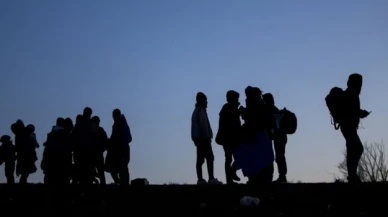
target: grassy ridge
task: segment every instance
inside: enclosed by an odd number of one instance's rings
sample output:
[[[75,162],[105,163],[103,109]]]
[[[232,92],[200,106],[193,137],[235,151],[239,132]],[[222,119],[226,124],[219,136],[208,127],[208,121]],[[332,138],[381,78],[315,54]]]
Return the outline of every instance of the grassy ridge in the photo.
[[[115,186],[106,186],[101,188],[94,186],[89,189],[82,189],[78,187],[73,187],[57,189],[50,189],[40,184],[10,187],[6,185],[0,185],[0,209],[2,213],[17,215],[29,214],[35,216],[79,215],[118,216],[191,216],[215,215],[234,216],[248,215],[273,216],[381,216],[385,213],[385,208],[388,204],[388,183],[375,183],[356,185],[351,185],[340,183],[334,184],[273,184],[265,186],[251,186],[243,185],[229,186],[225,185],[217,186],[171,185],[154,185],[142,187],[134,187],[122,188]],[[259,208],[244,209],[238,204],[242,196],[251,196],[258,197],[261,201]],[[201,208],[200,204],[206,204],[205,208]]]

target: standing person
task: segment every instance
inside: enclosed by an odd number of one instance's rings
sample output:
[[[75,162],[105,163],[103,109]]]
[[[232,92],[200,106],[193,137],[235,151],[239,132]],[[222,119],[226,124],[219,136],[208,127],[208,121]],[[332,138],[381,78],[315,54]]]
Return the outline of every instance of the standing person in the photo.
[[[51,131],[47,135],[47,139],[44,146],[45,146],[41,163],[41,168],[45,176],[44,181],[45,184],[54,185],[58,185],[60,186],[69,184],[71,175],[71,169],[72,161],[71,148],[69,144],[67,139],[68,135],[65,129],[66,122],[64,118],[59,117],[56,121],[56,125],[53,126]]]
[[[129,145],[132,141],[132,137],[131,132],[125,117],[119,109],[115,109],[112,114],[114,122],[112,129],[112,133],[110,139],[107,156],[106,157],[106,171],[111,173],[112,178],[116,184],[125,185],[129,185],[130,180],[129,173],[128,165],[130,161],[130,147]]]
[[[2,145],[0,148],[0,166],[3,162],[5,165],[4,167],[5,171],[5,175],[7,179],[7,184],[14,184],[15,182],[14,174],[15,170],[16,153],[16,149],[14,145],[12,144],[11,137],[7,135],[5,135],[0,138],[0,143],[1,141]]]
[[[197,151],[196,170],[198,179],[197,184],[206,184],[207,182],[203,178],[202,167],[206,159],[207,166],[209,178],[209,184],[223,184],[214,177],[214,156],[211,144],[211,142],[213,135],[207,113],[207,98],[205,94],[199,91],[196,96],[196,101],[195,108],[192,115],[191,126],[191,136],[194,143],[196,147]]]
[[[358,164],[361,157],[364,149],[361,141],[357,132],[360,121],[360,118],[365,118],[371,113],[361,109],[359,96],[361,92],[362,87],[363,79],[362,75],[356,73],[349,76],[347,84],[347,88],[344,92],[344,111],[341,124],[340,125],[341,131],[346,141],[347,156],[348,178],[348,182],[361,182],[361,181],[357,173]]]
[[[28,179],[29,175],[35,173],[37,169],[35,163],[37,161],[36,148],[39,146],[36,141],[34,134],[35,127],[33,125],[29,125],[25,128],[23,121],[19,120],[11,126],[11,130],[15,133],[15,144],[17,155],[17,159],[16,172],[17,176],[21,175],[19,182],[21,184],[26,184]]]
[[[227,184],[234,184],[234,181],[240,181],[240,178],[236,175],[237,169],[233,162],[232,165],[233,158],[232,154],[235,147],[239,145],[240,139],[240,134],[241,124],[239,106],[239,93],[235,91],[229,90],[226,95],[227,102],[222,108],[219,114],[219,127],[218,132],[216,138],[216,142],[223,147],[225,155],[225,168],[226,180]]]
[[[277,163],[279,176],[276,182],[283,183],[287,182],[287,177],[286,179],[287,171],[287,165],[285,155],[286,145],[288,140],[287,135],[281,128],[275,126],[272,138],[274,142],[275,155],[276,163]],[[267,93],[263,95],[264,102],[269,106],[271,110],[273,115],[281,115],[279,114],[279,110],[275,105],[274,98],[272,94],[271,93]]]
[[[79,156],[77,156],[79,161],[79,165],[80,173],[79,171],[80,178],[79,182],[86,185],[90,185],[94,183],[96,172],[95,167],[96,165],[95,160],[95,154],[96,150],[95,143],[95,130],[96,130],[93,126],[91,119],[92,113],[92,109],[89,107],[85,107],[83,111],[82,120],[80,123],[80,126],[78,130],[78,136],[75,137],[79,139],[77,143]]]
[[[82,167],[82,151],[81,146],[82,148],[81,131],[82,129],[83,115],[79,114],[76,117],[76,119],[74,127],[71,132],[70,138],[71,144],[71,149],[73,153],[73,164],[71,168],[72,168],[71,175],[72,184],[79,184],[79,183],[81,179]]]
[[[100,125],[100,119],[98,116],[94,116],[93,118],[92,116],[92,121],[95,126],[98,129],[96,133],[97,133],[96,138],[96,165],[97,175],[99,179],[101,185],[105,185],[106,183],[104,165],[104,153],[107,149],[109,140],[105,131]]]
[[[269,139],[273,125],[273,118],[268,105],[266,105],[262,97],[262,92],[259,88],[249,86],[245,89],[246,99],[246,108],[242,108],[242,116],[244,123],[241,129],[241,135],[242,145],[240,145],[239,149],[234,152],[235,161],[242,170],[244,175],[248,177],[249,181],[249,184],[271,183],[273,176],[273,164],[274,160],[272,144],[271,140]]]

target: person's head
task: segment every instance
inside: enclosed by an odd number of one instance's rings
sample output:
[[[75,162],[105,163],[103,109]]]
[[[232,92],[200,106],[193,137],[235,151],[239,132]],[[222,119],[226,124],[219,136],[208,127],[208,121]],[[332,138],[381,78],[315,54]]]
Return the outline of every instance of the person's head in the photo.
[[[92,115],[92,109],[89,107],[85,107],[83,113],[83,115],[86,119],[90,119]]]
[[[121,111],[118,109],[114,109],[112,113],[112,116],[114,120],[115,121],[119,120],[121,116]]]
[[[198,92],[196,96],[196,103],[197,105],[207,107],[208,102],[207,101],[207,97],[204,93],[200,92]]]
[[[245,90],[245,94],[247,98],[253,95],[254,95],[254,88],[251,86],[247,86]]]
[[[8,135],[4,135],[0,138],[0,142],[4,144],[10,143],[11,141],[11,137]]]
[[[267,93],[263,95],[263,100],[264,100],[266,104],[274,106],[275,104],[273,95],[271,93]]]
[[[363,81],[363,79],[362,75],[358,74],[359,73],[354,73],[349,76],[347,83],[348,89],[349,89],[357,94],[360,94],[361,92],[362,85]]]
[[[25,127],[24,122],[20,119],[19,118],[16,122],[16,124],[22,128],[24,128]]]
[[[227,102],[233,104],[237,104],[238,106],[239,102],[239,93],[233,90],[229,90],[226,95],[227,101]]]
[[[31,134],[35,132],[35,126],[31,124],[28,124],[26,127],[26,132],[29,134]]]
[[[11,126],[11,130],[14,134],[15,135],[19,133],[19,129],[17,124],[15,123],[14,122]]]
[[[68,118],[65,119],[65,128],[68,130],[72,130],[74,127],[72,119],[68,117]]]
[[[258,99],[262,98],[262,92],[260,88],[256,87],[254,87],[254,95],[258,98],[260,98]]]
[[[79,114],[76,116],[76,124],[81,124],[81,123],[83,120],[83,115]]]
[[[93,116],[91,120],[92,120],[92,122],[98,126],[99,126],[100,122],[100,118],[97,116]]]
[[[61,117],[58,117],[56,121],[56,126],[58,126],[64,128],[65,126],[65,119]]]

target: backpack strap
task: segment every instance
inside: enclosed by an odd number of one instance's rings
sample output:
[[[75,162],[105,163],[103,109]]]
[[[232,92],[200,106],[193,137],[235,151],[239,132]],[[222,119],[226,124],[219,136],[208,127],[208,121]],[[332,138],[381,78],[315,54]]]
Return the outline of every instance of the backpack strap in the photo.
[[[338,130],[340,128],[340,124],[335,122],[332,116],[331,120],[331,124],[334,126],[335,130]]]

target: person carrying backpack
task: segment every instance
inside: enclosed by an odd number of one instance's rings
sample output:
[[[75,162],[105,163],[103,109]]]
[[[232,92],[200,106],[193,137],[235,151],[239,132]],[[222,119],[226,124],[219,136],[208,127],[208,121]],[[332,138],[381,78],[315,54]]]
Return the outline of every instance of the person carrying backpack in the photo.
[[[286,174],[287,176],[287,165],[285,155],[286,145],[288,140],[287,135],[287,134],[284,130],[279,127],[275,127],[275,128],[272,135],[273,142],[274,140],[275,157],[278,168],[279,177],[278,178],[275,182],[282,182],[280,183],[287,182]],[[266,104],[271,107],[272,114],[275,116],[277,115],[281,115],[279,110],[275,105],[274,98],[272,94],[271,93],[267,93],[263,95],[263,98]]]
[[[366,118],[371,112],[361,109],[359,96],[361,92],[363,80],[362,75],[355,73],[349,76],[347,83],[347,88],[344,92],[341,88],[336,87],[332,88],[329,94],[325,99],[326,100],[326,104],[330,112],[333,119],[335,130],[340,129],[346,141],[346,149],[347,155],[346,159],[348,171],[348,181],[351,183],[359,183],[361,181],[357,173],[358,164],[364,149],[361,141],[357,132],[361,117],[362,118]]]
[[[222,108],[219,114],[219,127],[218,132],[216,138],[216,143],[223,146],[225,154],[225,166],[226,180],[227,184],[234,184],[233,180],[234,181],[240,181],[240,179],[235,172],[237,172],[234,162],[232,165],[233,157],[233,151],[235,147],[239,145],[240,141],[240,132],[241,124],[239,106],[239,93],[235,91],[231,90],[226,93],[227,102]]]

